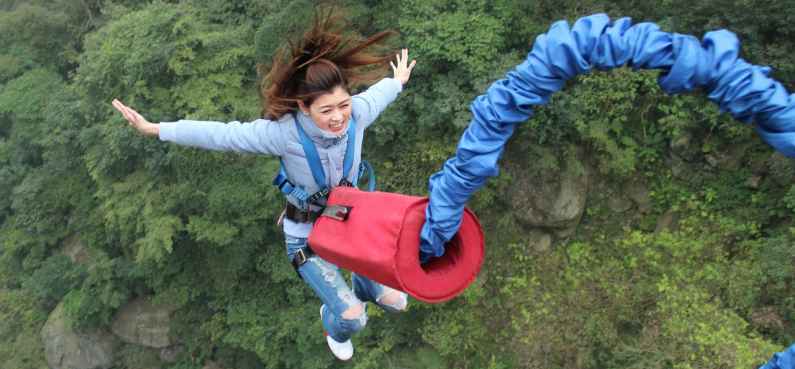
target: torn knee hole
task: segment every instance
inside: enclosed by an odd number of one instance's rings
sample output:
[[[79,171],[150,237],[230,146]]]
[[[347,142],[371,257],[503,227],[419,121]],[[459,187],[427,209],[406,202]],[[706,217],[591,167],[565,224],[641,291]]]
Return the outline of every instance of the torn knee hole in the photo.
[[[404,310],[407,305],[407,294],[394,290],[383,296],[378,300],[379,304],[389,306],[398,310]]]
[[[356,304],[343,312],[342,317],[344,319],[351,320],[360,318],[364,313],[364,308],[362,304]]]

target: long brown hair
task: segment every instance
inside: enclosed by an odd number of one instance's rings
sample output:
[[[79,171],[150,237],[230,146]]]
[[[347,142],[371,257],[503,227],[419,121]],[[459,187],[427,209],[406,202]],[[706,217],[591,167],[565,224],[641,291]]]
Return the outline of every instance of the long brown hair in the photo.
[[[395,32],[383,31],[364,39],[341,31],[347,26],[340,15],[334,8],[321,9],[317,8],[315,12],[313,25],[298,41],[289,42],[277,51],[270,66],[260,64],[257,68],[260,76],[264,76],[260,82],[260,91],[263,107],[262,113],[266,118],[275,120],[281,118],[284,114],[298,110],[299,100],[308,106],[317,97],[339,86],[350,92],[350,87],[361,84],[371,82],[383,75],[387,62],[391,57],[391,53],[374,54],[368,50],[381,44]]]

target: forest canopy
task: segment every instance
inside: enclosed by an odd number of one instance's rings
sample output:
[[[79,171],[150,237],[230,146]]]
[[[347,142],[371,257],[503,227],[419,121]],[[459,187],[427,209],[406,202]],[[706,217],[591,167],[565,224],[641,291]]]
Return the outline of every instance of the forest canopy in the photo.
[[[352,363],[341,365],[328,353],[317,316],[318,299],[296,276],[286,258],[283,235],[274,223],[285,203],[279,192],[269,184],[279,165],[278,158],[204,151],[171,145],[137,135],[109,103],[116,97],[156,122],[185,118],[218,121],[250,121],[260,117],[257,64],[268,63],[278,47],[308,26],[315,2],[306,0],[168,1],[98,0],[0,0],[0,369],[48,368],[50,329],[63,319],[62,330],[88,341],[108,335],[108,359],[95,367],[122,369],[155,368],[361,368],[756,368],[795,339],[795,162],[776,153],[756,136],[753,126],[734,121],[699,93],[668,97],[656,84],[658,73],[622,69],[579,76],[518,129],[501,160],[501,171],[469,204],[484,226],[487,255],[480,277],[462,296],[438,306],[412,301],[408,312],[395,317],[370,309],[371,321],[354,340],[357,352]],[[470,120],[469,103],[525,57],[535,38],[557,20],[572,21],[595,12],[657,23],[666,31],[700,36],[721,27],[739,35],[743,58],[754,64],[771,66],[773,77],[795,91],[795,3],[788,1],[703,0],[699,1],[344,0],[335,3],[346,14],[351,32],[367,35],[389,28],[398,32],[390,47],[406,47],[419,63],[403,93],[368,131],[363,155],[375,166],[381,191],[427,196],[428,177],[442,167]],[[168,307],[164,345],[125,341],[118,319],[137,302]]]

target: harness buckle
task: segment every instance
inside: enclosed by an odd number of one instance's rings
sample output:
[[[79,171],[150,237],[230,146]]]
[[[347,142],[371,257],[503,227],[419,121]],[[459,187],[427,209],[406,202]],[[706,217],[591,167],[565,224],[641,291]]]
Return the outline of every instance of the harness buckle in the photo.
[[[320,216],[324,216],[340,221],[345,221],[348,217],[349,213],[352,208],[350,207],[339,205],[330,205],[325,208]]]
[[[301,266],[302,265],[307,262],[307,257],[305,253],[303,248],[302,248],[298,250],[293,259],[293,264],[297,267]]]
[[[291,263],[299,278],[303,278],[300,273],[298,269],[307,262],[309,257],[315,254],[312,249],[307,245],[297,250],[291,261]]]

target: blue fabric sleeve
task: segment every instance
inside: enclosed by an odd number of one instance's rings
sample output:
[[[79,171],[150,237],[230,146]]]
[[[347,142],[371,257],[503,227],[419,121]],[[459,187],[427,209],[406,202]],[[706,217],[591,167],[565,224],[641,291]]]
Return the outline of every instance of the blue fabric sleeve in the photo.
[[[286,134],[284,124],[262,119],[249,123],[231,122],[227,124],[219,122],[183,120],[172,123],[159,123],[160,132],[159,136],[160,140],[176,143],[182,145],[217,151],[231,151],[279,156],[283,154]]]
[[[774,354],[773,358],[766,364],[760,367],[759,369],[795,369],[795,343],[786,350],[782,352]]]
[[[735,35],[725,30],[707,33],[701,42],[692,36],[663,32],[653,23],[632,24],[628,17],[613,22],[603,13],[580,18],[571,28],[565,20],[554,23],[546,34],[539,35],[525,61],[507,74],[505,78],[494,82],[484,94],[476,98],[471,106],[473,119],[461,138],[455,155],[446,162],[442,170],[431,176],[429,183],[430,201],[426,211],[427,220],[421,232],[421,260],[426,261],[432,256],[441,256],[444,252],[444,244],[454,236],[460,226],[464,207],[471,194],[482,186],[487,178],[498,174],[497,164],[507,140],[513,133],[515,124],[527,121],[533,114],[532,106],[546,104],[550,96],[562,88],[567,80],[594,69],[603,70],[626,66],[636,69],[659,69],[663,71],[658,81],[662,89],[669,94],[687,92],[701,87],[707,94],[708,98],[741,122],[755,122],[755,128],[763,140],[787,156],[795,157],[795,98],[778,82],[769,78],[770,68],[752,65],[739,58],[739,41]]]
[[[402,84],[394,78],[385,78],[380,81],[361,93],[352,97],[352,113],[357,123],[360,127],[359,129],[364,129],[370,126],[389,104],[393,102],[402,90]]]

